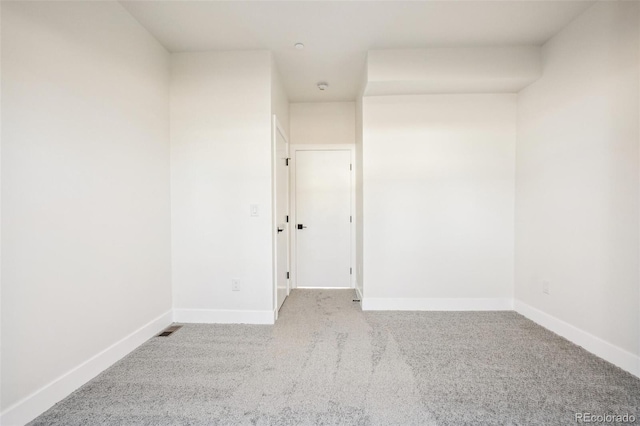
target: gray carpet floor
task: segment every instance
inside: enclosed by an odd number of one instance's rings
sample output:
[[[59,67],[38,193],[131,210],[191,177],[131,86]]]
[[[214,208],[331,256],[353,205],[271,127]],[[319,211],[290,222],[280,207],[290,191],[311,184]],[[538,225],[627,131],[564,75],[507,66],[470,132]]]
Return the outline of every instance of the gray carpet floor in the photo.
[[[513,312],[362,312],[351,290],[294,290],[285,303],[276,326],[188,324],[169,337],[155,337],[33,421],[31,425],[462,425],[575,425],[575,412],[632,414],[640,417],[640,380]]]

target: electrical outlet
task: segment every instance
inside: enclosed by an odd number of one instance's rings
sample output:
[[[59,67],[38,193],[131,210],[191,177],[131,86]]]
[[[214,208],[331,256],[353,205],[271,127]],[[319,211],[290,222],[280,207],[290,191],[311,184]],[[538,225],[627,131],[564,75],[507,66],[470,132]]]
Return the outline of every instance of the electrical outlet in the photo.
[[[236,278],[235,278],[231,280],[232,284],[232,291],[240,291],[240,280]]]
[[[543,293],[548,295],[549,293],[549,282],[545,280],[543,281],[542,282],[542,291]]]
[[[259,216],[259,211],[258,204],[251,204],[250,207],[250,215],[251,217],[255,217]]]

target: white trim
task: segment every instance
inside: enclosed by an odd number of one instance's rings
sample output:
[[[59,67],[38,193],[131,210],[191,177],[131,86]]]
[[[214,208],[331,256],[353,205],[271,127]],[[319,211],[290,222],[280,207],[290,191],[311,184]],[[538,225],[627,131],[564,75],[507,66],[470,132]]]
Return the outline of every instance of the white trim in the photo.
[[[353,288],[349,287],[323,287],[305,286],[296,287],[299,289],[309,289],[328,290],[350,290]]]
[[[278,317],[278,303],[277,298],[278,286],[277,267],[278,263],[277,252],[277,230],[278,226],[277,209],[277,189],[276,185],[277,179],[276,159],[277,153],[277,134],[279,131],[285,141],[286,156],[289,157],[289,141],[288,136],[275,114],[272,115],[272,176],[271,180],[272,200],[272,289],[273,293],[272,298],[273,307],[275,314],[275,321]],[[291,188],[290,183],[291,179],[291,175],[288,170],[287,189],[287,211],[290,221],[285,224],[288,238],[287,245],[287,271],[291,274],[291,212],[291,198],[290,200]],[[289,295],[291,288],[291,279],[287,279],[287,295],[285,298]]]
[[[292,142],[291,146],[292,150],[299,151],[310,151],[308,150],[317,151],[341,151],[346,150],[351,151],[355,149],[355,144],[293,144]]]
[[[172,323],[172,311],[170,310],[156,318],[64,374],[5,410],[0,416],[0,425],[23,425],[34,419],[96,376],[131,352]]]
[[[559,335],[599,357],[640,378],[640,356],[631,353],[598,337],[529,305],[519,300],[514,300],[514,307],[515,311],[538,324]]]
[[[174,309],[174,322],[181,323],[209,323],[232,324],[274,324],[275,310],[254,311],[242,310],[226,310],[204,309]]]
[[[366,311],[386,310],[405,311],[493,311],[512,310],[513,306],[512,299],[508,298],[368,298],[366,297],[362,299],[362,309]]]
[[[350,151],[351,175],[351,207],[350,205],[352,219],[351,228],[350,244],[352,273],[350,281],[350,288],[355,288],[356,272],[356,232],[357,226],[356,203],[356,171],[355,144],[289,144],[290,166],[290,195],[289,199],[290,207],[290,222],[292,226],[290,229],[294,229],[295,224],[297,223],[295,189],[296,164],[295,159],[297,151]],[[296,232],[290,232],[290,289],[298,288],[297,284],[296,251]]]

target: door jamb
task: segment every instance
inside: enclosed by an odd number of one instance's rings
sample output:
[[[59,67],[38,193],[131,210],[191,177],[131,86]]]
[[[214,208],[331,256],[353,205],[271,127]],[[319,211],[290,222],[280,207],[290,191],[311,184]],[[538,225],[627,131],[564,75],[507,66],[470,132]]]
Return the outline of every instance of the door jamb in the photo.
[[[277,274],[277,229],[278,225],[277,210],[277,192],[276,184],[277,172],[276,168],[277,142],[277,131],[281,133],[285,141],[287,156],[290,156],[290,146],[288,136],[275,114],[273,114],[272,119],[272,266],[272,279],[273,283],[272,287],[273,295],[272,299],[274,315],[274,322],[278,317],[278,310],[277,293],[278,289]],[[289,239],[287,242],[287,270],[291,273],[291,241],[290,237],[291,223],[291,173],[288,169],[288,186],[287,190],[288,196],[288,201],[287,210],[289,213],[289,222],[285,225],[288,229]],[[287,279],[287,297],[291,289],[291,279]]]
[[[297,222],[296,213],[296,200],[295,196],[296,188],[295,175],[296,177],[296,151],[349,151],[351,167],[350,176],[350,208],[352,220],[350,230],[350,260],[352,271],[350,278],[350,288],[355,288],[356,270],[356,231],[357,227],[356,218],[356,190],[355,186],[356,178],[355,144],[289,144],[290,168],[289,172],[290,192],[289,196],[290,218],[291,230]],[[289,284],[291,289],[297,288],[297,274],[296,261],[297,257],[296,248],[296,232],[290,232],[289,237],[290,256],[289,257],[290,277]]]

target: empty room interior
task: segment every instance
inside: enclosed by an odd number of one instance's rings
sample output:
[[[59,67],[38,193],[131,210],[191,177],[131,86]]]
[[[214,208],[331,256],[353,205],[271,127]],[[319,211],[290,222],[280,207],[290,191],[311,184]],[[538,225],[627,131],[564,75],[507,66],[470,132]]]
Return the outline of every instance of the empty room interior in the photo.
[[[499,425],[636,424],[640,422],[640,2],[636,1],[4,1],[0,2],[1,230],[0,425]]]

